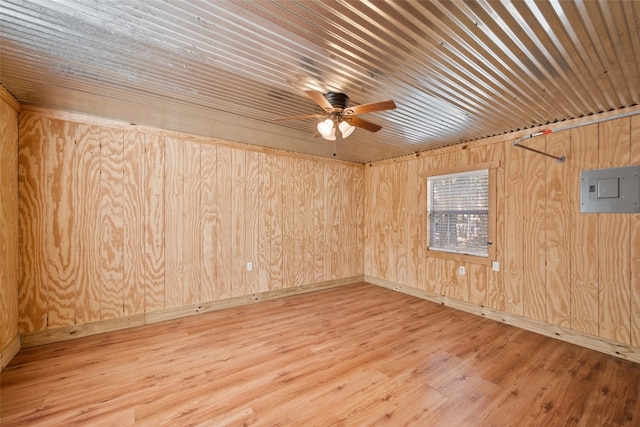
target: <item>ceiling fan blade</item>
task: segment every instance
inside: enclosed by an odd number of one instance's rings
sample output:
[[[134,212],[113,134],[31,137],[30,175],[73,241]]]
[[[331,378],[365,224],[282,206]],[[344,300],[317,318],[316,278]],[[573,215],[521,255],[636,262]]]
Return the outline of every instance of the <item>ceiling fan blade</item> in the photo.
[[[306,91],[304,92],[317,103],[322,109],[328,113],[334,112],[333,111],[333,107],[329,101],[324,97],[323,93],[316,91]]]
[[[387,100],[389,101],[384,101],[360,105],[346,108],[343,113],[345,115],[354,115],[367,113],[386,110],[395,109],[396,107],[395,103],[391,100]]]
[[[310,119],[316,119],[325,117],[325,116],[318,114],[313,114],[311,115],[294,116],[271,119],[274,121],[284,121],[291,120]]]
[[[383,128],[380,126],[371,122],[355,117],[345,117],[344,120],[348,122],[350,125],[361,128],[367,130],[371,132],[376,132]]]

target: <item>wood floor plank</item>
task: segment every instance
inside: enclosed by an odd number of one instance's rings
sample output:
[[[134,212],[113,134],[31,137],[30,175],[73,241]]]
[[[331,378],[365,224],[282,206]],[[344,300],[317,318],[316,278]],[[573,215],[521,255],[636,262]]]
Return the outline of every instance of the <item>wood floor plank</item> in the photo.
[[[361,283],[149,325],[22,350],[0,375],[0,422],[2,426],[99,425],[203,425],[297,426],[428,425],[518,426],[527,425],[639,425],[640,365],[372,285]]]

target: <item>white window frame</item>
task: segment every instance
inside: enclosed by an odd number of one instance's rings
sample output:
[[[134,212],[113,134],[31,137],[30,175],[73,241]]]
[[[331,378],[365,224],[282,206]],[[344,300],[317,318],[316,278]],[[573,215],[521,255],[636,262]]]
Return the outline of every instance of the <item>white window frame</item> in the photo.
[[[429,256],[468,262],[479,264],[490,265],[492,259],[495,259],[495,248],[493,244],[495,231],[495,210],[496,206],[495,199],[496,184],[495,180],[496,173],[496,169],[500,167],[500,161],[479,164],[463,167],[432,171],[427,174],[425,184],[427,191],[427,204],[426,209],[427,213],[426,226],[427,251]],[[431,177],[470,173],[487,169],[488,177],[488,190],[489,194],[488,207],[488,224],[487,255],[468,254],[460,252],[442,250],[440,249],[431,247],[431,217],[429,209],[430,201],[431,196],[428,191],[428,182]]]

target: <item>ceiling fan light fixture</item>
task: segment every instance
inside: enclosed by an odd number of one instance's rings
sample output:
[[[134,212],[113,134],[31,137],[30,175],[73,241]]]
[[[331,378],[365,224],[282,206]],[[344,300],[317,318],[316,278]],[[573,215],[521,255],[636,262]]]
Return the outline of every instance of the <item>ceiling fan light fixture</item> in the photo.
[[[318,132],[326,139],[327,139],[327,137],[331,135],[333,129],[333,133],[335,137],[335,132],[333,120],[331,118],[327,118],[327,119],[318,123],[317,128]]]
[[[397,105],[391,100],[357,105],[353,107],[349,107],[349,97],[343,93],[333,93],[335,92],[323,93],[318,91],[308,90],[304,92],[323,110],[323,114],[310,114],[298,116],[283,117],[272,119],[278,121],[324,118],[316,125],[318,133],[315,136],[321,135],[325,140],[335,141],[336,137],[336,129],[340,129],[340,134],[343,140],[351,135],[357,126],[370,132],[378,132],[383,127],[355,116],[367,113],[395,109]]]
[[[330,141],[335,141],[336,139],[336,128],[334,127],[332,127],[328,135],[323,135],[323,138]]]
[[[355,127],[351,125],[346,121],[341,121],[338,127],[340,127],[339,128],[341,132],[342,138],[346,138],[351,135],[354,131]]]

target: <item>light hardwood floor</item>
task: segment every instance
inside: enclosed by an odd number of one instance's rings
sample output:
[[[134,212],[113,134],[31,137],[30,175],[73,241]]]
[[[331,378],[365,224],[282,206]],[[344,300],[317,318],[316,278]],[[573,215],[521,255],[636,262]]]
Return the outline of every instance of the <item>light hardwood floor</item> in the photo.
[[[234,308],[163,323],[22,350],[1,374],[1,425],[57,426],[62,425],[157,425],[356,426],[374,425],[459,426],[640,425],[640,365],[475,316],[365,283]]]

